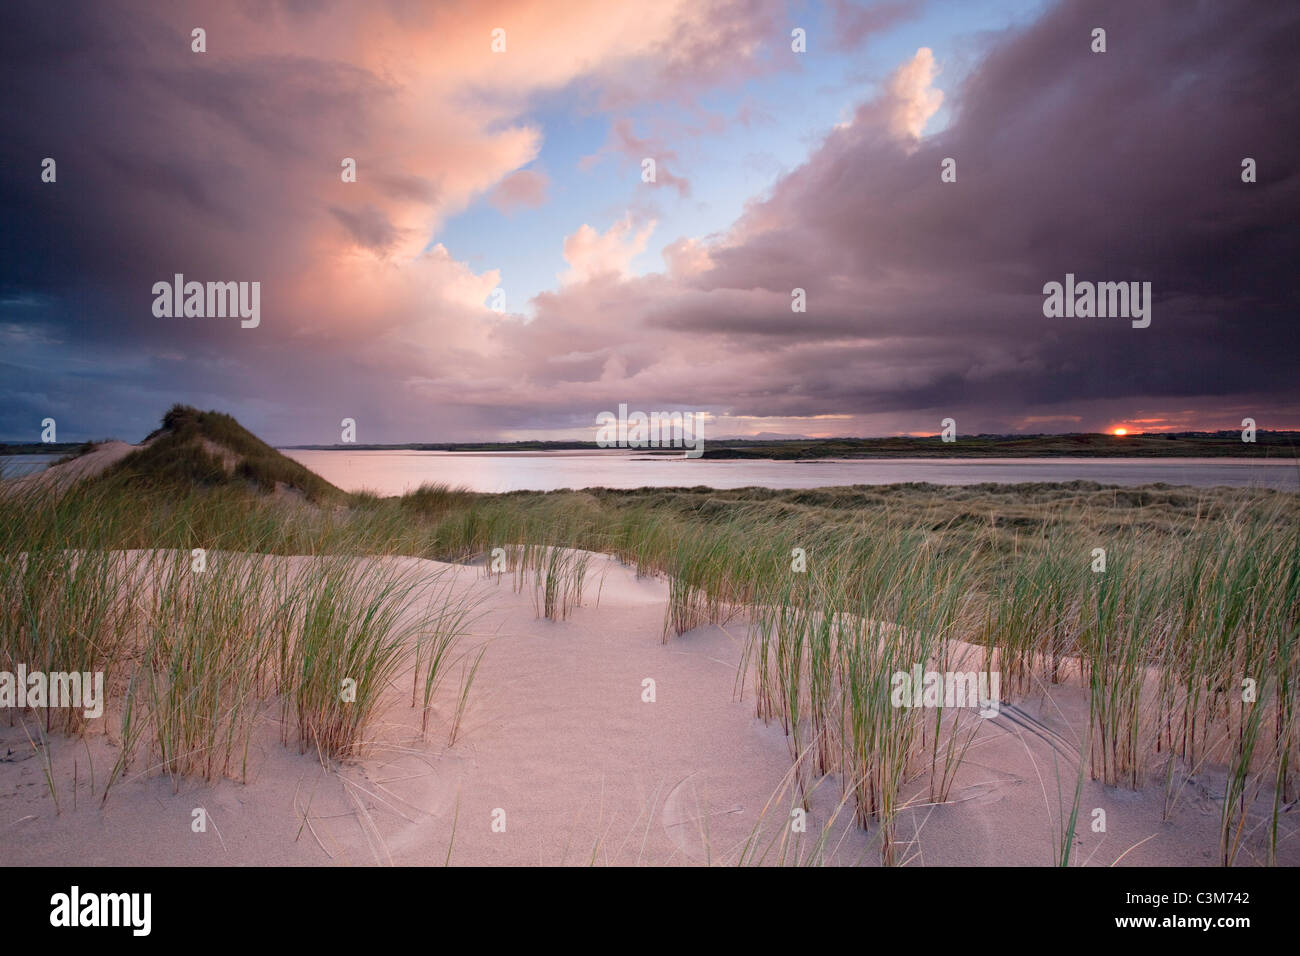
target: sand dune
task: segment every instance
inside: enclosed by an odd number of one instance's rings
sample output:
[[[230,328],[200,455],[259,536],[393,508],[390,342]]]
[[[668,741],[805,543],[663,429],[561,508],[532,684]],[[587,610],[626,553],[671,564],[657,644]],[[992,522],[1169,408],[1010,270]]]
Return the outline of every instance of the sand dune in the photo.
[[[97,445],[87,453],[64,463],[52,465],[39,472],[0,482],[0,493],[22,493],[39,489],[65,490],[77,481],[96,476],[132,452],[144,446],[116,440],[111,440]]]
[[[756,720],[752,699],[734,694],[745,624],[702,627],[665,644],[660,641],[668,587],[602,555],[593,562],[585,604],[562,623],[537,618],[531,594],[512,591],[510,578],[489,579],[476,567],[445,566],[458,588],[482,595],[484,611],[468,643],[487,646],[459,739],[445,744],[456,688],[444,686],[426,741],[407,686],[394,686],[362,759],[335,767],[280,744],[277,710],[267,708],[252,751],[248,783],[173,781],[137,763],[101,806],[99,795],[116,754],[110,718],[81,740],[54,737],[48,751],[59,809],[50,797],[34,714],[0,720],[0,864],[276,864],[686,864],[759,862],[808,860],[878,865],[876,833],[855,828],[848,803],[815,849],[841,800],[839,780],[824,777],[813,791],[806,835],[791,834],[791,759],[781,727]],[[904,787],[911,804],[899,817],[900,859],[910,865],[1051,865],[1060,811],[1070,812],[1087,697],[1070,685],[982,720],[946,805],[927,805],[924,776]],[[1132,792],[1085,783],[1074,859],[1091,864],[1215,864],[1222,779],[1209,772],[1185,784],[1171,822],[1161,822],[1162,787]],[[1300,863],[1295,824],[1287,814],[1282,863]],[[1093,808],[1106,810],[1106,833],[1092,831]],[[197,807],[207,814],[207,832],[191,829]],[[655,702],[642,701],[644,679],[655,681]],[[434,563],[402,558],[410,566]]]

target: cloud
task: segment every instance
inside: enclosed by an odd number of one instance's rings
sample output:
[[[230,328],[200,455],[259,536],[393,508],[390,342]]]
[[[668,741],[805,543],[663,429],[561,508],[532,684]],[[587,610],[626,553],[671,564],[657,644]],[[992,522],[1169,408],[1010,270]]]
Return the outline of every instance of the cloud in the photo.
[[[600,233],[585,223],[573,234],[565,238],[563,245],[563,255],[570,268],[558,278],[562,283],[569,284],[589,281],[597,277],[610,275],[623,276],[627,274],[632,259],[644,250],[657,222],[652,220],[637,230],[629,213],[616,222],[604,233]]]
[[[533,299],[531,320],[483,304],[502,279],[491,261],[468,263],[432,240],[442,222],[482,197],[524,196],[544,131],[527,119],[530,97],[585,83],[623,104],[770,70],[764,37],[789,35],[772,4],[530,4],[218,5],[86,3],[56,18],[44,4],[19,0],[0,6],[0,209],[0,328],[8,328],[0,427],[15,437],[55,409],[63,435],[145,434],[159,411],[177,399],[230,410],[273,440],[334,441],[340,417],[356,417],[372,440],[473,437],[531,428],[579,428],[622,400],[641,408],[689,408],[840,433],[934,431],[939,417],[956,417],[962,432],[1013,429],[1046,418],[1098,429],[1136,417],[1231,424],[1248,413],[1264,426],[1300,424],[1293,365],[1300,341],[1294,319],[1295,208],[1300,208],[1300,79],[1293,66],[1300,16],[1287,5],[1178,7],[1176,31],[1144,4],[1064,0],[1027,27],[995,36],[965,82],[947,91],[950,120],[937,134],[923,132],[939,103],[934,56],[922,49],[719,236],[665,238],[663,272],[632,275],[631,260],[648,247],[655,224],[626,215],[602,231],[585,222],[562,242],[567,267],[557,288]],[[197,280],[262,280],[262,324],[254,331],[216,320],[161,321],[150,315],[151,284],[180,271]],[[1089,280],[1152,281],[1155,299],[1150,329],[1104,320],[1045,320],[1041,286],[1070,272]],[[630,149],[655,140],[627,122],[610,140]],[[1098,21],[1109,28],[1110,53],[1092,55],[1086,41]],[[209,53],[189,52],[189,27],[206,19]],[[58,157],[58,184],[39,182],[39,160]],[[508,53],[490,53],[490,28],[507,28]],[[1259,182],[1240,182],[1244,156],[1258,160]],[[942,158],[957,160],[957,183],[939,181]],[[340,181],[342,158],[357,159],[357,183]],[[808,312],[791,313],[792,288],[807,290]]]
[[[901,138],[919,140],[926,123],[938,111],[943,101],[943,92],[931,86],[938,71],[932,51],[927,46],[918,49],[913,58],[898,68],[890,78],[886,88],[893,101],[889,119],[890,131]]]
[[[14,174],[0,177],[0,203],[8,221],[0,237],[0,293],[36,297],[43,306],[20,314],[12,304],[0,306],[0,322],[18,322],[44,340],[76,343],[73,355],[42,352],[25,376],[43,382],[22,395],[52,394],[81,413],[85,428],[143,427],[177,396],[250,413],[250,425],[293,431],[303,403],[400,388],[403,381],[443,380],[491,352],[491,336],[508,321],[482,305],[492,266],[453,270],[447,250],[424,251],[442,224],[482,196],[510,209],[538,201],[546,183],[526,168],[539,154],[542,131],[522,117],[534,95],[582,82],[623,86],[626,103],[649,94],[635,82],[646,70],[685,96],[698,87],[688,74],[669,76],[687,0],[640,9],[596,0],[576,0],[560,9],[527,3],[233,4],[80,2],[53,11],[39,0],[15,0],[0,7],[1,169],[19,171],[52,154],[60,164],[57,185]],[[260,280],[264,312],[255,343],[213,322],[162,323],[150,314],[151,286],[179,271],[196,280]],[[152,384],[147,408],[139,390],[112,403],[93,397],[111,387],[125,347],[136,354],[188,356],[183,371],[171,363],[131,371]],[[0,411],[0,428],[24,428],[34,409],[16,404]],[[691,20],[703,26],[732,7],[691,4]],[[448,360],[433,350],[439,341],[461,350],[442,377],[427,374]],[[192,52],[189,31],[198,22],[207,30],[207,53]],[[507,53],[491,52],[491,30],[507,29]],[[356,182],[341,181],[343,159],[356,160]],[[374,402],[379,414],[391,418],[391,403]],[[466,428],[486,421],[465,413]]]
[[[949,127],[927,139],[921,130],[938,103],[933,56],[924,49],[900,67],[877,99],[860,104],[850,125],[831,132],[804,164],[783,178],[721,237],[707,242],[677,240],[664,249],[666,272],[543,296],[528,335],[538,356],[549,355],[551,325],[567,340],[598,340],[626,371],[621,392],[628,400],[776,418],[847,412],[856,428],[932,432],[939,417],[956,416],[964,432],[1021,428],[1028,417],[1051,418],[1070,427],[1103,428],[1145,408],[1164,418],[1193,407],[1200,422],[1233,425],[1248,407],[1280,426],[1300,424],[1300,405],[1288,359],[1298,344],[1288,267],[1300,249],[1286,211],[1300,207],[1300,181],[1288,174],[1300,158],[1291,130],[1300,120],[1299,80],[1287,65],[1286,44],[1300,39],[1297,15],[1275,11],[1249,23],[1207,6],[1186,17],[1175,42],[1156,19],[1117,2],[1100,11],[1128,43],[1101,62],[1085,42],[1098,11],[1085,3],[1062,3],[1027,29],[998,38],[958,93]],[[1068,272],[1097,280],[1153,281],[1155,304],[1151,328],[1134,331],[1127,321],[1044,319],[1041,287]],[[1240,158],[1268,156],[1269,182],[1240,183]],[[958,182],[940,182],[940,160],[957,158]],[[808,312],[790,312],[790,289],[807,290]]]
[[[668,269],[669,277],[678,280],[688,280],[692,277],[702,275],[712,268],[712,263],[707,246],[703,243],[692,238],[681,238],[665,247],[662,254]]]
[[[690,183],[686,178],[675,174],[669,168],[670,163],[675,166],[678,154],[657,138],[639,138],[636,134],[631,121],[621,117],[612,124],[609,141],[594,154],[582,157],[579,162],[579,168],[586,172],[596,165],[605,154],[612,152],[631,160],[639,170],[646,159],[654,160],[655,178],[644,184],[652,188],[667,186],[674,187],[682,198],[690,196]]]
[[[508,175],[496,186],[491,195],[491,200],[496,207],[503,212],[509,212],[516,208],[541,206],[545,201],[549,180],[543,173],[532,170],[519,170]]]
[[[383,211],[372,205],[367,204],[353,210],[331,205],[329,212],[339,221],[350,236],[359,245],[380,252],[385,251],[397,241],[399,234],[398,230],[392,225]]]

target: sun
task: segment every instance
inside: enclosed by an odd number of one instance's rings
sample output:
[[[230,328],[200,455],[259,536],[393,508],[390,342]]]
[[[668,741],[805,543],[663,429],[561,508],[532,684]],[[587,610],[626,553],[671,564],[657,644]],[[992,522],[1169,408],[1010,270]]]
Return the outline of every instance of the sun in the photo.
[[[1122,427],[1117,427],[1113,429],[1112,434],[1116,436],[1124,436],[1128,434],[1127,429]]]

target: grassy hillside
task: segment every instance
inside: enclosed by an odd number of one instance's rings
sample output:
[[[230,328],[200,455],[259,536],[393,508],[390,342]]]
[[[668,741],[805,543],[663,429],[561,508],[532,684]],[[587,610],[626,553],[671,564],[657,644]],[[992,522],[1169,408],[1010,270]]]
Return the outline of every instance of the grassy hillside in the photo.
[[[99,480],[124,480],[129,486],[173,489],[250,483],[264,492],[293,488],[313,502],[346,498],[343,492],[303,466],[285,456],[250,433],[231,416],[215,411],[202,412],[191,407],[177,404],[165,414],[160,428],[148,436],[145,445],[105,471]]]

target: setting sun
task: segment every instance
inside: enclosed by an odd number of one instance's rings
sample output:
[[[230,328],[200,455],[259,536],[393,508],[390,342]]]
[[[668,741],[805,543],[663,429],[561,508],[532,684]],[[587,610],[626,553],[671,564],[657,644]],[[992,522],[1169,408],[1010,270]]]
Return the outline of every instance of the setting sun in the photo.
[[[1112,434],[1116,436],[1123,436],[1127,435],[1127,429],[1122,427],[1114,428]]]

